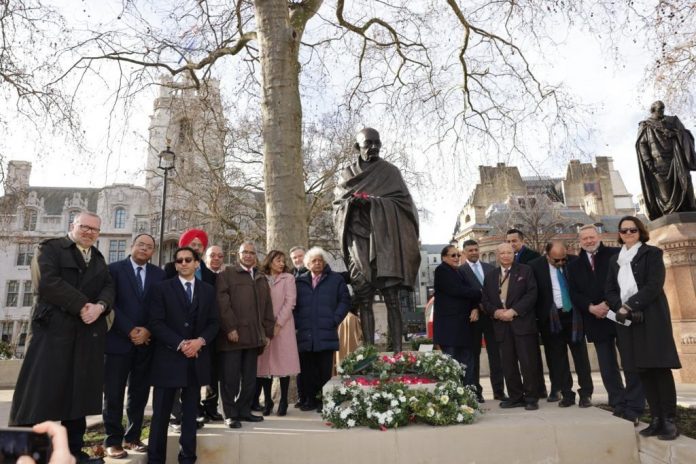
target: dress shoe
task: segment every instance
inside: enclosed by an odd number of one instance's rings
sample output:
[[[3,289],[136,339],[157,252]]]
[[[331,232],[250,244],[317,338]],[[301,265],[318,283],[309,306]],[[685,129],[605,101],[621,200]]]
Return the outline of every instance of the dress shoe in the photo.
[[[217,411],[205,411],[204,416],[210,421],[215,422],[219,422],[224,420],[223,416]]]
[[[300,409],[303,403],[302,401],[297,401],[294,405],[294,407],[299,409],[299,407]]]
[[[680,435],[675,423],[674,418],[664,418],[663,423],[658,435],[658,439],[668,441],[676,439]]]
[[[564,408],[572,406],[576,403],[575,402],[574,398],[568,397],[563,397],[558,403],[558,407]]]
[[[108,446],[105,451],[105,455],[110,458],[115,459],[123,459],[127,457],[128,453],[120,446],[117,445],[113,446]]]
[[[299,409],[302,411],[312,411],[316,410],[317,406],[317,404],[315,403],[305,403],[301,405]]]
[[[264,420],[265,419],[261,416],[257,416],[252,414],[247,414],[249,415],[240,416],[236,418],[236,419],[240,421],[253,422],[260,422]]]
[[[495,400],[504,401],[509,399],[505,393],[503,392],[496,392],[498,393],[494,393],[494,398]]]
[[[477,402],[480,403],[485,403],[485,400],[483,396],[481,395],[477,395]]]
[[[531,411],[533,410],[537,410],[539,409],[538,402],[530,402],[525,404],[525,410]]]
[[[287,401],[280,400],[277,413],[278,416],[285,416],[287,413],[288,405]]]
[[[205,425],[205,423],[206,421],[204,417],[198,417],[196,420],[196,428],[198,429],[202,429]]]
[[[265,406],[263,412],[263,416],[269,416],[272,412],[274,407],[274,403],[271,399],[271,401],[267,401],[265,402]]]
[[[170,422],[169,425],[169,431],[173,433],[181,433],[181,425],[177,423],[174,423]]]
[[[147,452],[148,448],[146,444],[139,440],[131,442],[125,442],[123,443],[123,447],[124,449],[142,453]]]
[[[649,437],[658,435],[661,431],[662,427],[662,418],[658,417],[653,417],[649,425],[638,433],[644,437]]]
[[[243,427],[240,421],[235,419],[229,419],[229,418],[224,420],[225,425],[229,428],[234,429]]]
[[[265,409],[259,404],[255,404],[251,406],[251,411],[257,412],[261,412]]]
[[[508,399],[509,400],[501,401],[499,405],[502,408],[508,409],[509,408],[523,407],[527,406],[525,402],[521,400],[517,401],[513,401]]]
[[[578,405],[581,408],[588,408],[592,406],[592,404],[591,397],[580,397]]]
[[[553,391],[546,397],[547,402],[557,402],[561,400],[561,396],[557,393],[559,392],[553,392]]]

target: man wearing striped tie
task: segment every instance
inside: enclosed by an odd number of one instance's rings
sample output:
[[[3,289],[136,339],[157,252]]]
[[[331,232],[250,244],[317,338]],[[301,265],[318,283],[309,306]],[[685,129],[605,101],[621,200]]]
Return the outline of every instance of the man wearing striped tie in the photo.
[[[114,311],[115,315],[113,327],[107,334],[104,364],[105,362],[103,416],[106,437],[104,442],[105,452],[108,457],[116,459],[126,458],[128,450],[143,452],[148,450],[141,440],[141,434],[144,410],[149,396],[149,373],[152,354],[149,331],[146,327],[148,314],[148,308],[146,304],[147,295],[154,284],[165,279],[165,272],[157,266],[149,263],[155,248],[155,240],[151,235],[143,233],[136,236],[132,244],[130,256],[123,260],[112,263],[109,266],[115,289]],[[126,383],[128,383],[128,394],[126,408],[128,422],[125,431],[122,422]]]
[[[471,323],[474,344],[472,348],[475,365],[474,370],[474,384],[477,389],[477,396],[480,403],[485,401],[482,394],[482,387],[480,383],[480,363],[481,341],[485,338],[486,348],[490,371],[490,379],[494,394],[494,400],[507,400],[504,390],[504,381],[498,343],[495,339],[492,320],[488,317],[479,317],[477,321]],[[463,244],[463,252],[461,265],[459,269],[464,275],[472,287],[481,290],[483,285],[485,275],[496,268],[490,264],[480,262],[479,244],[473,240],[466,240]]]

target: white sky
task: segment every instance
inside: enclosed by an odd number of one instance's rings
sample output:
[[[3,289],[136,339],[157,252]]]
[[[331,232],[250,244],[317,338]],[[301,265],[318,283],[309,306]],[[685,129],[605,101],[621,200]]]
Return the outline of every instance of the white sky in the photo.
[[[603,52],[595,36],[575,30],[555,52],[552,59],[545,57],[553,66],[537,68],[538,74],[552,82],[561,82],[576,95],[583,104],[594,108],[592,120],[587,123],[594,128],[592,138],[583,144],[591,155],[611,156],[629,191],[635,195],[641,192],[634,146],[638,122],[647,116],[650,103],[658,98],[651,91],[652,86],[643,84],[644,70],[648,63],[648,54],[630,41],[621,44],[622,58],[617,62]],[[5,158],[31,161],[33,165],[31,184],[45,186],[97,187],[116,182],[144,184],[144,176],[139,172],[145,166],[147,131],[152,105],[153,91],[143,92],[126,124],[120,123],[116,129],[122,131],[122,143],[109,143],[106,127],[109,108],[105,107],[107,91],[95,89],[92,94],[83,96],[85,134],[89,155],[74,156],[75,149],[62,139],[49,136],[38,139],[19,129],[10,132],[4,140]],[[417,158],[416,166],[423,171],[427,186],[412,192],[420,207],[429,210],[429,217],[421,219],[421,238],[424,243],[444,243],[449,241],[459,210],[479,179],[475,167],[458,171],[422,158]],[[534,160],[537,172],[547,175],[562,175],[566,166],[566,158],[561,162],[544,156]],[[694,120],[691,115],[679,114],[681,121],[693,131]],[[520,166],[523,175],[533,174],[527,168]],[[304,105],[309,108],[313,103],[305,101]],[[667,113],[672,114],[668,106]]]

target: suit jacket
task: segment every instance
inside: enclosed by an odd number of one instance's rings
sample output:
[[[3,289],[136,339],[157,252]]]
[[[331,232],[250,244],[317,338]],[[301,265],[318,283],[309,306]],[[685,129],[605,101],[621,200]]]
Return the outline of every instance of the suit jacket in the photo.
[[[537,287],[532,269],[528,265],[513,263],[509,273],[508,290],[505,307],[514,309],[519,315],[510,322],[503,322],[494,318],[494,328],[497,342],[504,339],[505,325],[510,323],[514,335],[537,335],[537,327],[535,307],[537,296]],[[483,310],[492,318],[494,311],[503,307],[500,295],[500,288],[501,268],[497,268],[486,275],[483,287]]]
[[[139,286],[136,275],[133,269],[130,257],[108,265],[115,288],[114,313],[114,323],[107,335],[106,354],[127,354],[134,346],[129,337],[129,334],[135,326],[145,327],[148,321],[148,312],[145,302],[154,284],[166,279],[166,273],[158,267],[149,263],[144,266],[145,272],[144,293],[140,292]]]
[[[543,324],[548,324],[549,316],[549,312],[551,308],[556,309],[556,305],[553,298],[553,290],[548,260],[545,256],[541,256],[531,261],[528,265],[533,269],[537,287],[536,316],[540,325]],[[575,261],[576,256],[568,255],[569,262]],[[568,272],[567,267],[563,271],[568,281]]]
[[[170,388],[210,384],[211,367],[210,348],[215,339],[219,329],[215,290],[212,286],[197,279],[195,283],[193,301],[189,303],[186,293],[179,279],[175,278],[161,281],[153,286],[148,300],[149,308],[149,329],[153,334],[154,350],[151,368],[151,382],[153,386]],[[202,337],[206,342],[196,358],[189,359],[177,349],[183,340],[198,338]],[[192,378],[190,370],[195,373],[195,379]]]
[[[201,273],[201,280],[213,286],[217,285],[216,284],[217,274],[208,268],[203,260],[203,257],[201,257],[200,265]],[[170,262],[165,264],[164,270],[166,274],[166,278],[168,279],[176,277],[178,274],[176,270],[174,262]]]
[[[483,285],[479,281],[474,272],[467,262],[459,267],[460,272],[462,272],[468,280],[469,283],[475,288],[482,291]],[[482,269],[484,278],[490,272],[496,269],[494,266],[488,263],[480,262]]]
[[[583,323],[588,341],[593,342],[606,342],[616,334],[616,324],[607,318],[599,319],[589,312],[589,304],[598,304],[606,300],[605,289],[608,276],[610,258],[621,250],[616,247],[606,247],[601,243],[595,255],[595,269],[593,273],[586,251],[582,250],[576,260],[568,263],[568,280],[571,299],[574,307],[580,310],[583,316]]]
[[[477,308],[480,301],[481,291],[470,285],[463,273],[445,263],[441,263],[434,271],[435,309],[433,319],[434,343],[445,346],[458,346],[471,347],[473,340],[471,332],[471,324],[469,320],[472,309]]]
[[[517,256],[515,258],[515,262],[522,264],[527,264],[533,260],[541,256],[537,251],[531,249],[524,245]]]

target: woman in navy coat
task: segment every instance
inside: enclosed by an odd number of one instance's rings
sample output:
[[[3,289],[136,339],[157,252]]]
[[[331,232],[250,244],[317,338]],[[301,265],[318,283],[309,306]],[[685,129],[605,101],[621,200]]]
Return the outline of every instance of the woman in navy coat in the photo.
[[[324,385],[331,377],[333,357],[339,346],[337,329],[347,314],[350,307],[350,297],[347,286],[341,274],[332,271],[327,263],[328,255],[322,248],[314,247],[305,254],[304,265],[310,270],[296,278],[297,298],[294,317],[305,401],[299,408],[304,411],[321,408],[321,403],[317,401],[317,397]]]
[[[471,322],[478,320],[478,311],[477,306],[481,298],[481,292],[469,284],[465,276],[458,269],[460,255],[456,247],[451,244],[442,249],[441,254],[442,262],[435,270],[434,274],[435,306],[433,319],[434,343],[439,345],[443,353],[447,354],[467,367],[464,378],[464,385],[474,385],[473,337],[471,331]]]

